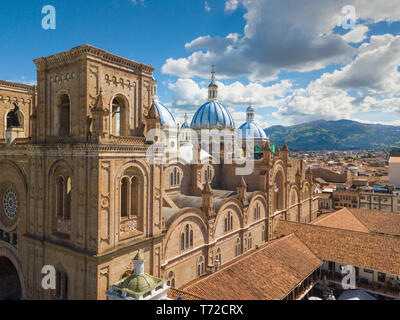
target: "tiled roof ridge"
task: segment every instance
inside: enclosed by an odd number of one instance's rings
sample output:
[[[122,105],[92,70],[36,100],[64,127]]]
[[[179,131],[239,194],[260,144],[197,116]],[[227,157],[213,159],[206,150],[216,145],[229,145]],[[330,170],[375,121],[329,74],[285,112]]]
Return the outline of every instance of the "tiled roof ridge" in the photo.
[[[186,291],[181,290],[176,288],[171,288],[168,290],[174,291],[179,294],[191,296],[197,299],[202,300],[206,300],[205,298],[198,296],[194,294],[190,293]]]
[[[332,213],[330,213],[323,217],[319,221],[318,219],[314,221],[320,223],[320,222],[337,214],[342,213],[342,211],[346,211],[350,214],[371,233],[374,233],[374,231],[369,227],[354,214],[353,213],[349,208],[345,207]],[[345,230],[347,230],[352,231],[349,229],[345,229],[332,227],[328,227],[331,228]],[[312,225],[315,225],[313,222]],[[318,226],[320,226],[319,224]]]
[[[370,214],[374,215],[376,212],[380,212],[381,215],[389,217],[398,217],[398,214],[393,212],[389,212],[377,210],[372,210],[360,208],[349,208],[350,213],[358,220],[364,225],[365,225],[372,235],[373,234],[383,235],[385,236],[399,238],[400,234],[387,233],[379,232],[378,230],[374,230],[367,226],[357,217],[355,213],[353,213],[351,209],[358,210],[359,214],[363,215],[364,213],[362,212],[367,212],[364,214]]]
[[[311,224],[313,224],[321,222],[339,213],[340,212],[345,210],[347,208],[342,208],[342,209],[329,213],[323,216],[319,217],[312,222]]]
[[[249,252],[247,252],[236,259],[233,260],[220,267],[220,269],[216,272],[210,273],[212,274],[207,274],[200,278],[198,278],[190,282],[181,288],[187,289],[196,284],[206,279],[208,279],[215,276],[219,272],[224,270],[240,262],[244,259],[250,257],[255,254],[260,252],[261,250],[271,246],[292,236],[294,236],[298,239],[303,243],[304,243],[298,236],[293,233],[291,233],[291,234],[283,236],[279,238],[271,240],[271,241],[264,244],[257,249]],[[318,255],[317,257],[313,251],[312,253],[319,259]]]
[[[318,225],[309,224],[305,223],[294,222],[290,221],[283,220],[280,222],[282,222],[294,225],[309,226],[311,227],[324,229],[331,230],[337,230],[343,232],[347,232],[354,233],[362,235],[373,236],[387,237],[391,238],[395,238],[399,239],[396,236],[388,234],[384,234],[373,232],[368,233],[359,231],[344,229],[339,228],[335,227],[330,227]]]

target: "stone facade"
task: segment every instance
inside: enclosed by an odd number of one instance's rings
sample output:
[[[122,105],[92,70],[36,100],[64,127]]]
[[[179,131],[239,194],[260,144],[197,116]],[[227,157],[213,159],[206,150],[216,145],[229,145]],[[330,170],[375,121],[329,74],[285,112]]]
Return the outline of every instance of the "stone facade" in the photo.
[[[306,171],[304,162],[291,161],[287,147],[272,153],[268,143],[264,146],[263,159],[255,160],[253,175],[241,177],[234,174],[235,166],[202,162],[195,164],[178,163],[169,165],[148,162],[146,154],[153,143],[146,141],[146,132],[156,126],[157,115],[152,106],[151,84],[153,68],[111,54],[88,45],[83,45],[66,52],[35,60],[38,77],[37,88],[8,84],[4,87],[0,83],[0,115],[5,116],[13,99],[21,100],[25,137],[16,139],[13,144],[5,143],[0,147],[0,230],[5,234],[17,234],[18,241],[8,243],[0,238],[0,252],[14,257],[12,261],[20,278],[22,299],[104,299],[111,284],[120,280],[132,266],[131,261],[138,249],[142,249],[146,260],[145,272],[164,279],[173,287],[180,287],[242,254],[271,239],[277,220],[283,219],[308,223],[315,219],[318,211],[318,200],[310,171]],[[59,287],[55,290],[42,290],[42,268],[45,264],[56,267]],[[6,208],[3,202],[7,194],[10,200]],[[12,96],[12,86],[21,91]],[[17,208],[15,216],[11,216],[13,208]]]

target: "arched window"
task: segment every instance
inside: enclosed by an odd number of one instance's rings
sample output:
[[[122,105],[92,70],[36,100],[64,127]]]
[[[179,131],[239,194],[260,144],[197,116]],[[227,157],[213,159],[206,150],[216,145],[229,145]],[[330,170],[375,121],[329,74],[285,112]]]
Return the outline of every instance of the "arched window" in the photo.
[[[128,217],[129,215],[129,203],[128,205],[129,199],[129,195],[130,181],[128,177],[124,177],[122,180],[121,185],[121,217],[124,218]]]
[[[255,220],[259,220],[261,217],[261,208],[259,203],[257,203],[254,209],[254,218]]]
[[[216,260],[216,264],[218,265],[222,265],[222,258],[221,249],[219,248],[217,249]]]
[[[184,229],[181,233],[181,251],[182,251],[193,248],[193,244],[194,238],[193,229],[191,225],[187,224]]]
[[[203,256],[200,256],[198,260],[197,269],[197,275],[198,277],[202,276],[205,272],[205,265]]]
[[[72,204],[72,180],[70,172],[67,167],[61,166],[56,169],[52,175],[51,186],[52,197],[51,208],[52,212],[51,221],[51,225],[52,231],[54,235],[69,239],[71,235],[71,226]]]
[[[66,219],[70,219],[71,215],[71,195],[72,189],[71,178],[69,177],[67,177],[66,186],[66,194],[65,207],[65,211],[64,218]]]
[[[182,233],[181,236],[181,251],[184,251],[185,249],[185,233]]]
[[[142,190],[143,184],[141,180],[135,171],[129,168],[125,173],[121,179],[120,186],[120,203],[121,233],[124,233],[123,237],[130,235],[138,231],[143,231],[142,196],[143,192]]]
[[[56,191],[56,214],[58,218],[65,219],[70,219],[71,215],[71,193],[72,191],[71,178],[67,176],[61,175],[56,179],[55,193]]]
[[[248,248],[249,250],[252,249],[252,235],[253,234],[249,233],[248,238]]]
[[[126,136],[128,135],[127,120],[127,109],[128,109],[125,101],[122,97],[118,96],[112,101],[111,128],[111,134],[114,136]]]
[[[229,232],[233,230],[233,217],[231,212],[228,212],[227,217],[226,215],[224,222],[225,220],[225,232]]]
[[[179,186],[181,181],[180,181],[181,179],[180,174],[180,170],[176,167],[175,167],[170,174],[170,186]]]
[[[137,176],[124,176],[121,181],[121,218],[135,219],[137,220],[139,216],[140,212],[139,213],[140,208],[139,203],[140,205],[140,184]]]
[[[56,111],[57,117],[55,125],[55,128],[58,129],[58,135],[61,136],[68,136],[72,133],[70,132],[71,128],[71,104],[69,96],[67,94],[63,94],[58,98],[57,113]]]
[[[235,257],[237,257],[241,255],[241,246],[239,237],[236,241],[235,250]]]
[[[68,277],[66,273],[64,272],[57,271],[56,276],[56,281],[55,298],[61,300],[68,300]]]
[[[189,248],[190,247],[189,232],[190,234],[189,225],[186,225],[185,232],[186,244],[186,248]]]
[[[64,184],[65,186],[64,178],[65,177],[61,176],[57,178],[56,183],[56,203],[57,217],[62,218],[64,217],[64,209],[65,205],[64,200]]]
[[[172,271],[170,271],[168,275],[168,278],[167,285],[173,288],[175,288],[175,283],[174,272]]]
[[[205,171],[205,181],[211,182],[212,178],[212,171],[210,167],[208,166]]]
[[[7,117],[6,121],[7,121],[6,125],[7,129],[12,128],[23,128],[24,124],[24,119],[23,115],[21,111],[19,111],[15,114],[12,109],[7,115]]]

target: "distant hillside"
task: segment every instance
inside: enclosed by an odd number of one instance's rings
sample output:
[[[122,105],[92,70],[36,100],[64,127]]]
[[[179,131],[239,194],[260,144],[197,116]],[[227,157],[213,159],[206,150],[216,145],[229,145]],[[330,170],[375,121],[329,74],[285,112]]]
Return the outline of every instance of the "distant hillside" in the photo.
[[[271,144],[275,144],[281,147],[285,141],[291,150],[297,151],[334,150],[365,149],[379,149],[396,147],[400,147],[400,126],[391,126],[372,124],[365,124],[349,120],[329,121],[320,120],[288,127],[278,126],[273,126],[265,130],[270,139]]]

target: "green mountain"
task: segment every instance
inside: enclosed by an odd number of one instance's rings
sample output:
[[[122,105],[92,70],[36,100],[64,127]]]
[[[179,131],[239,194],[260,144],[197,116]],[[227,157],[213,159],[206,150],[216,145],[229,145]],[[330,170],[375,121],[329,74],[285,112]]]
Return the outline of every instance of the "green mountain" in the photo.
[[[288,145],[290,150],[295,151],[337,150],[362,149],[384,149],[396,147],[400,147],[400,126],[392,126],[373,124],[365,124],[348,120],[331,121],[319,120],[311,122],[287,127],[279,126],[273,126],[265,130],[270,139],[271,144],[275,144],[281,147],[285,141]]]

